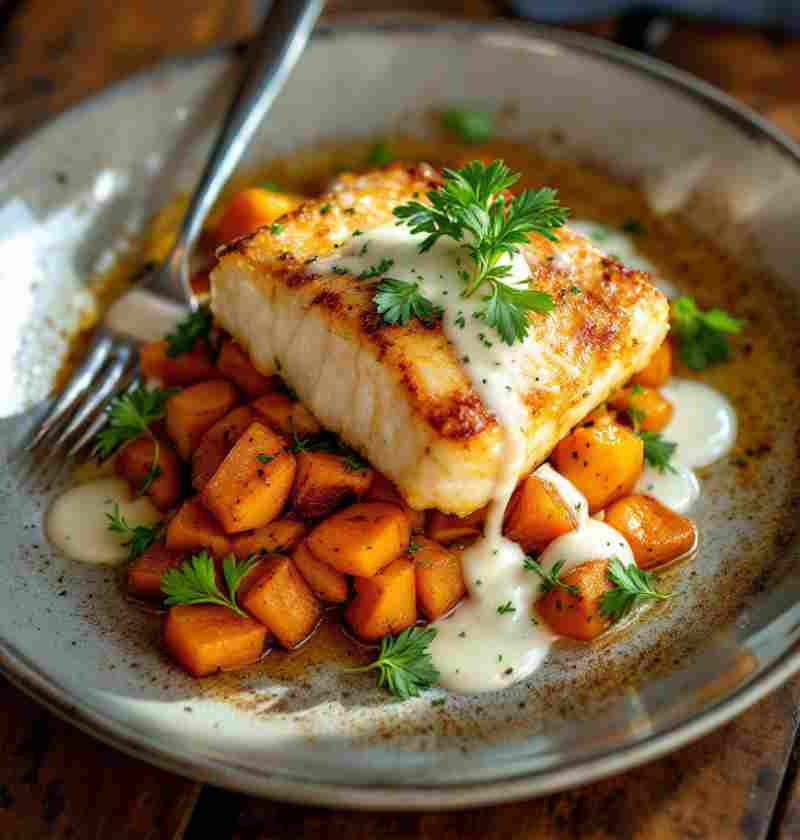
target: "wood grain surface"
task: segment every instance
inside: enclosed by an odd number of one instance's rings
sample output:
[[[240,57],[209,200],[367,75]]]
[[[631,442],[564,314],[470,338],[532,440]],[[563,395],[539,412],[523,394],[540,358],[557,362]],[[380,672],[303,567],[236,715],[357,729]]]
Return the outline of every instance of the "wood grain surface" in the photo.
[[[800,678],[790,682],[721,730],[659,761],[591,786],[524,803],[450,814],[356,814],[271,803],[218,790],[199,786],[124,756],[59,721],[0,678],[0,839],[11,840],[46,838],[137,840],[213,837],[217,840],[280,840],[302,837],[337,840],[428,838],[435,840],[580,838],[584,840],[787,840],[800,837],[800,786],[797,747]],[[14,139],[75,102],[162,59],[242,38],[251,32],[267,1],[238,2],[227,0],[0,0],[0,152]],[[788,39],[769,33],[686,21],[662,29],[654,53],[726,89],[800,138],[800,38]],[[374,13],[381,10],[484,17],[505,13],[505,4],[488,0],[330,0],[327,13]],[[618,21],[605,21],[580,28],[612,39],[625,34]]]

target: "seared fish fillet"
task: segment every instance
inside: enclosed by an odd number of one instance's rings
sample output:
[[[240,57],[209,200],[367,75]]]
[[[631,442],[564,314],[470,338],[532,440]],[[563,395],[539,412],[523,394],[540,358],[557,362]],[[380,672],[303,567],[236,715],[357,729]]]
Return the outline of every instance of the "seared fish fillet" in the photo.
[[[482,403],[439,323],[427,326],[413,319],[406,327],[383,324],[371,299],[375,289],[344,275],[312,273],[313,261],[331,256],[356,232],[391,224],[393,208],[436,187],[438,173],[427,167],[396,167],[366,174],[342,176],[326,196],[308,202],[282,219],[279,227],[265,228],[224,248],[211,278],[212,309],[218,322],[248,350],[255,365],[266,375],[278,371],[325,426],[336,433],[396,483],[409,504],[416,509],[434,508],[464,516],[491,500],[504,446],[502,428]],[[527,456],[523,474],[543,462],[560,439],[616,388],[647,364],[668,330],[668,303],[642,272],[629,270],[594,247],[586,238],[561,228],[557,244],[534,235],[525,252],[535,287],[554,296],[557,305],[551,316],[531,315],[531,363],[519,374],[518,391],[528,408]]]

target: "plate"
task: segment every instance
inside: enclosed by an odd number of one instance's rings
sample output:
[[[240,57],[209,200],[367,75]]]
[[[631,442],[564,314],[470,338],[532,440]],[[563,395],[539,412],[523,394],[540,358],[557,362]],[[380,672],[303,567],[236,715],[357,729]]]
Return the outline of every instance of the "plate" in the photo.
[[[796,537],[798,469],[795,454],[800,421],[795,411],[772,412],[770,452],[747,482],[728,463],[706,470],[700,559],[678,582],[681,595],[630,634],[594,648],[561,646],[534,679],[495,695],[393,704],[368,679],[321,665],[290,681],[251,674],[193,682],[162,658],[157,646],[158,623],[125,602],[114,571],[76,565],[53,553],[42,534],[42,520],[53,492],[28,493],[14,450],[41,410],[69,333],[90,301],[86,279],[109,265],[158,207],[197,176],[237,72],[238,54],[232,50],[166,65],[112,89],[46,126],[0,162],[0,277],[6,296],[0,314],[0,571],[0,661],[7,676],[58,714],[96,736],[148,762],[204,781],[274,798],[340,807],[425,809],[473,806],[523,798],[590,781],[663,754],[727,721],[800,668],[800,553]],[[800,299],[796,267],[800,262],[800,150],[759,117],[707,85],[650,59],[584,37],[521,25],[421,24],[404,22],[321,28],[251,150],[250,163],[334,136],[368,136],[399,125],[425,131],[424,112],[454,102],[491,103],[507,115],[505,133],[566,144],[624,177],[638,179],[662,210],[683,209],[725,248],[743,247],[775,273],[783,322],[756,313],[756,328],[775,332],[777,356],[792,359],[785,328]]]

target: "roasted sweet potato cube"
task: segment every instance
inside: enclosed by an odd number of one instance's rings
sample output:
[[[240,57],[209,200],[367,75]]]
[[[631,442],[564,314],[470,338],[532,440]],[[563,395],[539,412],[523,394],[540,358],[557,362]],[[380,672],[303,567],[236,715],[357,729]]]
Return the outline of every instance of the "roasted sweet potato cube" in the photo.
[[[673,412],[673,405],[655,389],[645,388],[639,385],[634,385],[620,390],[609,399],[609,406],[624,416],[631,425],[643,431],[657,432],[665,428],[672,418]]]
[[[314,592],[324,601],[335,603],[341,603],[346,601],[349,593],[348,578],[328,564],[316,558],[308,547],[306,543],[301,543],[294,552],[293,557],[295,565]]]
[[[167,400],[166,413],[166,421],[167,431],[182,458],[188,460],[208,430],[234,408],[239,400],[238,393],[232,384],[223,380],[213,380],[192,385]]]
[[[295,436],[302,439],[319,435],[323,430],[320,424],[307,408],[284,392],[280,391],[275,391],[257,399],[251,405],[255,412],[273,429],[291,440]]]
[[[207,431],[192,455],[191,463],[192,471],[192,485],[198,492],[202,489],[218,468],[238,440],[254,420],[253,412],[246,406],[240,406],[227,414]]]
[[[425,512],[416,510],[408,506],[396,486],[386,476],[373,470],[373,479],[364,499],[368,501],[383,501],[398,505],[405,511],[410,523],[412,532],[416,533],[425,531]]]
[[[116,473],[130,484],[132,492],[139,494],[146,487],[145,493],[149,495],[155,506],[163,512],[177,505],[181,495],[181,470],[178,458],[167,442],[162,440],[158,442],[158,460],[156,466],[156,478],[148,483],[156,455],[156,441],[148,436],[142,436],[124,446],[116,455],[114,464]]]
[[[268,630],[262,623],[238,615],[226,607],[214,605],[173,606],[166,615],[163,627],[163,640],[168,652],[184,668],[195,677],[207,676],[216,672],[254,663],[261,657],[268,639]]]
[[[180,565],[185,558],[185,554],[168,548],[162,544],[157,544],[152,546],[144,553],[130,563],[128,567],[127,584],[128,592],[137,598],[163,600],[164,596],[161,590],[161,580],[165,572]]]
[[[231,537],[231,551],[241,559],[245,559],[255,554],[289,553],[297,547],[306,534],[306,525],[301,521],[286,518],[274,521],[263,527],[255,530],[236,534]]]
[[[553,485],[532,473],[518,486],[508,504],[505,516],[504,535],[517,543],[527,552],[540,552],[551,540],[577,528],[577,515],[569,506]]]
[[[256,568],[247,575],[240,589],[239,601],[243,608],[261,622],[266,625],[282,646],[288,649],[296,647],[310,635],[318,624],[321,614],[320,604],[310,588],[290,558],[280,555],[272,555],[261,560]]]
[[[672,372],[672,347],[669,341],[665,340],[653,356],[647,366],[633,377],[633,382],[647,388],[659,388],[669,380]]]
[[[245,394],[251,398],[256,398],[264,395],[280,386],[281,382],[280,378],[273,375],[264,375],[255,368],[248,355],[238,343],[231,339],[227,339],[224,343],[217,362],[218,372],[225,378],[230,380]]]
[[[140,350],[140,365],[144,376],[161,380],[167,386],[186,386],[218,377],[210,349],[205,342],[198,342],[191,351],[172,356],[168,352],[168,344],[166,340],[145,343]]]
[[[213,240],[218,246],[254,232],[261,227],[272,223],[281,216],[296,208],[303,201],[300,197],[287,193],[282,193],[262,188],[254,187],[240,191],[232,196],[212,232]]]
[[[406,557],[395,560],[379,573],[369,578],[354,578],[356,595],[346,610],[346,619],[358,637],[366,641],[376,641],[389,634],[394,635],[413,625],[417,619],[415,580],[415,563]]]
[[[617,501],[605,511],[605,522],[623,535],[629,544],[639,567],[649,569],[672,561],[692,550],[697,540],[696,526],[690,519],[674,512],[653,498],[645,495],[631,495]]]
[[[557,445],[553,455],[554,467],[581,491],[587,499],[591,514],[602,509],[612,502],[630,493],[642,472],[644,461],[643,441],[631,430],[615,422],[609,422],[577,428]]]
[[[612,622],[600,611],[600,602],[604,594],[611,589],[612,585],[608,578],[609,561],[602,560],[583,563],[561,579],[566,585],[578,587],[577,597],[562,587],[554,588],[537,602],[537,611],[546,624],[557,634],[578,640],[590,641],[608,628]]]
[[[166,535],[166,544],[168,548],[178,551],[196,551],[206,547],[215,557],[221,557],[230,553],[230,541],[216,520],[209,512],[198,497],[194,497],[184,502],[168,525]]]
[[[337,512],[317,526],[308,537],[308,545],[315,556],[343,573],[371,577],[406,551],[410,537],[410,524],[402,509],[392,504],[381,502],[361,502]]]
[[[462,599],[466,592],[460,556],[434,541],[422,536],[416,536],[411,544],[415,549],[412,556],[415,566],[415,575],[417,602],[421,611],[429,620],[433,621],[449,612]]]
[[[258,421],[252,423],[235,444],[212,477],[206,484],[201,494],[204,503],[219,521],[228,534],[260,528],[278,517],[286,505],[295,475],[296,461],[281,437]]]
[[[307,518],[321,518],[331,513],[344,503],[364,494],[369,487],[372,479],[372,470],[368,467],[361,467],[359,462],[354,464],[343,456],[322,452],[300,452],[297,457],[297,470],[292,495],[293,509],[300,515]]]
[[[426,532],[429,538],[445,545],[462,540],[478,537],[482,533],[487,511],[485,507],[463,518],[434,509],[427,511]]]

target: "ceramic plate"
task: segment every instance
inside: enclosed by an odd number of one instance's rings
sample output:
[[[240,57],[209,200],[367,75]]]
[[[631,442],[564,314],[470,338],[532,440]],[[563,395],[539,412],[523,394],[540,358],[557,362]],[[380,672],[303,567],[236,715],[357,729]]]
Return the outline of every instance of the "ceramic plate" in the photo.
[[[660,755],[733,717],[800,667],[796,526],[798,412],[776,413],[771,426],[772,449],[749,482],[735,481],[730,462],[706,471],[704,501],[698,513],[704,537],[699,560],[679,585],[683,594],[630,635],[593,648],[559,647],[533,679],[501,693],[431,704],[429,699],[393,704],[367,679],[320,666],[291,681],[254,675],[195,682],[165,661],[157,649],[158,622],[125,603],[115,572],[76,565],[50,551],[41,524],[52,493],[28,493],[10,453],[34,420],[81,311],[90,300],[84,283],[105,267],[163,201],[196,178],[235,75],[238,57],[233,51],[170,64],[123,84],[49,124],[0,162],[0,414],[0,454],[5,464],[0,481],[0,660],[9,677],[53,710],[96,736],[148,761],[204,781],[282,799],[363,808],[436,808],[472,806],[531,796],[593,779]],[[557,132],[575,149],[644,184],[654,200],[673,208],[698,207],[692,217],[726,247],[742,242],[777,275],[786,312],[798,303],[800,156],[796,147],[753,114],[710,87],[665,66],[599,42],[542,29],[503,25],[348,25],[320,30],[262,129],[249,163],[325,138],[368,135],[398,126],[426,128],[420,113],[452,101],[487,102],[509,114],[506,133],[521,137]],[[766,317],[753,329],[777,329]]]

